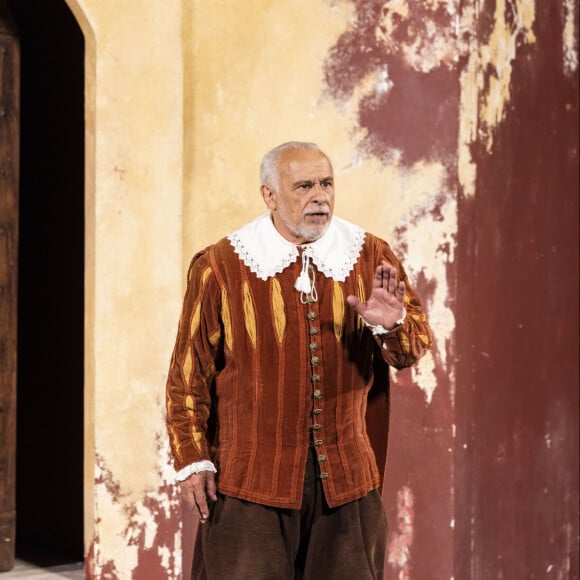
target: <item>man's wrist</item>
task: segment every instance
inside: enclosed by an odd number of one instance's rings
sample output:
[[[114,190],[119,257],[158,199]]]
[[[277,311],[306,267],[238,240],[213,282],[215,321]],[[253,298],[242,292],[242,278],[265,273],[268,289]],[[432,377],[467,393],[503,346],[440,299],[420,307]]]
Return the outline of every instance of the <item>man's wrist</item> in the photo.
[[[406,310],[404,307],[403,309],[401,318],[397,320],[394,324],[392,328],[388,329],[383,326],[379,324],[375,325],[368,322],[363,318],[364,323],[371,331],[374,336],[387,334],[393,331],[403,323],[406,317]]]

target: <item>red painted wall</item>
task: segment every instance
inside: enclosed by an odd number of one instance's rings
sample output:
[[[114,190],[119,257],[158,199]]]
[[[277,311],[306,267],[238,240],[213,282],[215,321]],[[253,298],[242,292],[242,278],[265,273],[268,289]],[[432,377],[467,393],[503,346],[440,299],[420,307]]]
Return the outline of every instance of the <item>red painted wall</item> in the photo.
[[[492,154],[477,152],[478,177],[476,197],[460,200],[457,270],[456,344],[457,370],[455,484],[456,506],[455,579],[578,579],[578,73],[565,77],[562,64],[562,2],[536,2],[535,44],[523,47],[524,54],[514,62],[510,111],[497,133]]]
[[[409,2],[411,16],[389,32],[390,45],[377,41],[377,33],[394,13],[388,1],[356,0],[353,24],[339,39],[324,64],[329,93],[339,101],[353,96],[368,74],[385,69],[384,91],[364,89],[359,102],[358,128],[366,132],[359,148],[388,164],[395,149],[400,152],[399,162],[410,167],[417,160],[437,159],[445,163],[459,202],[456,259],[448,270],[449,299],[457,324],[450,345],[439,339],[435,349],[448,349],[457,376],[437,370],[438,385],[430,405],[405,370],[392,388],[390,445],[384,495],[391,530],[386,579],[444,580],[578,578],[578,71],[564,68],[563,36],[565,1],[535,2],[534,42],[517,41],[506,116],[494,129],[491,152],[476,142],[471,151],[477,169],[476,196],[465,196],[456,173],[460,90],[460,74],[465,60],[419,72],[406,64],[402,47],[424,34],[425,19],[435,19],[443,32],[452,26],[443,8],[436,13],[428,3]],[[497,2],[482,2],[471,51],[487,42],[495,26]],[[507,6],[506,25],[512,32],[518,28],[518,5]],[[509,72],[490,69],[483,72],[485,84]],[[417,289],[428,304],[430,287],[420,279]],[[578,26],[576,13],[575,33],[577,58]]]

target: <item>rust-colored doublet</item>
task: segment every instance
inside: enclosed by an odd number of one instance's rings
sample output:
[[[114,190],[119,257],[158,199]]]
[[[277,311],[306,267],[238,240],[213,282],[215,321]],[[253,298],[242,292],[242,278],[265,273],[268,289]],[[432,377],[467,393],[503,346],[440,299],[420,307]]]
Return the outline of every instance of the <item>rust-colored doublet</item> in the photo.
[[[431,344],[431,331],[417,295],[410,287],[403,268],[385,242],[367,233],[359,258],[343,283],[315,271],[318,300],[301,303],[301,295],[293,286],[301,271],[300,259],[266,280],[259,279],[242,261],[227,238],[195,255],[190,265],[186,293],[167,385],[167,420],[176,469],[209,458],[218,468],[218,489],[223,494],[271,506],[300,509],[307,452],[312,440],[316,450],[327,503],[332,507],[357,499],[380,485],[381,479],[366,430],[365,419],[368,392],[372,383],[372,358],[381,355],[388,364],[398,369],[413,364]],[[407,286],[405,298],[406,316],[404,323],[388,335],[376,339],[346,301],[347,295],[356,294],[363,302],[370,294],[376,265],[386,262],[396,267]]]

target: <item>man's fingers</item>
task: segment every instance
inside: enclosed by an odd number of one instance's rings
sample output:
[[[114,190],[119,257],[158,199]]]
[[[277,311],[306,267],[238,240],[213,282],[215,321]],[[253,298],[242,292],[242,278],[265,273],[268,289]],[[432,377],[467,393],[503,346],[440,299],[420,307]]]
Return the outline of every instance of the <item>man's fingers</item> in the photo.
[[[373,280],[373,288],[381,288],[392,294],[396,293],[398,286],[398,273],[397,269],[387,264],[382,264],[376,268]]]
[[[208,472],[207,481],[207,497],[213,501],[217,501],[217,491],[215,479],[213,472]]]
[[[375,269],[375,274],[373,280],[373,287],[375,288],[379,288],[383,287],[384,282],[383,279],[383,267],[384,266],[380,265]]]
[[[205,486],[203,487],[194,487],[194,497],[197,508],[201,519],[206,520],[209,516],[209,512],[206,495]]]
[[[386,267],[387,268],[383,271],[384,287],[389,293],[393,294],[397,291],[398,283],[398,273],[396,268]]]
[[[400,299],[403,300],[404,298],[405,291],[406,287],[405,282],[401,281],[398,285],[398,289],[397,289]]]
[[[182,486],[182,498],[188,508],[193,511],[195,508],[195,503],[193,490],[193,486]]]

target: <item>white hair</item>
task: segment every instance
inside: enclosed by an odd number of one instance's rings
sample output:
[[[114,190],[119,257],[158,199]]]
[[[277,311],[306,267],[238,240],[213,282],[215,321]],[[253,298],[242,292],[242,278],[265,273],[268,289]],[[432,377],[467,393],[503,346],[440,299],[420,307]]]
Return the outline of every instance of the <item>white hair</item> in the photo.
[[[314,143],[297,141],[290,141],[282,144],[274,148],[265,154],[261,163],[260,170],[260,180],[262,185],[267,185],[277,191],[279,185],[278,180],[278,163],[281,156],[284,152],[291,150],[303,150],[316,151],[328,158],[324,152]]]

